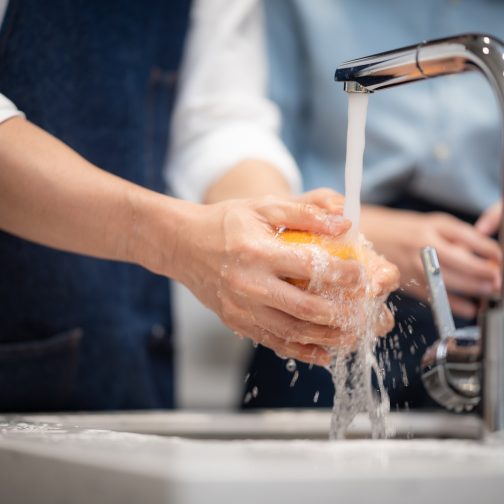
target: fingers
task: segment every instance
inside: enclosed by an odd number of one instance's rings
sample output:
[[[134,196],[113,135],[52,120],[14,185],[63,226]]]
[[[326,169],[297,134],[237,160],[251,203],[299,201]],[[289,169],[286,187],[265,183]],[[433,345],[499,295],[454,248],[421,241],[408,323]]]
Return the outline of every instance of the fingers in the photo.
[[[257,324],[265,328],[267,322],[267,330],[287,343],[299,343],[304,345],[311,344],[327,347],[338,347],[344,339],[339,328],[337,328],[306,322],[271,308],[265,308],[257,319]]]
[[[483,213],[475,224],[476,230],[483,234],[487,236],[491,236],[497,233],[500,224],[502,212],[502,199],[489,208]]]
[[[437,248],[441,264],[445,267],[458,271],[461,276],[467,277],[471,277],[484,283],[494,284],[498,276],[498,268],[496,264],[481,258],[473,254],[469,251],[455,244],[444,243]]]
[[[333,301],[317,294],[299,288],[279,279],[274,279],[270,284],[267,290],[260,293],[257,299],[261,303],[299,319],[321,325],[336,326],[338,318],[338,308]]]
[[[469,300],[462,297],[451,294],[448,296],[452,310],[455,315],[469,320],[475,318],[477,314],[477,305]]]
[[[483,281],[479,278],[474,277],[449,268],[443,268],[443,274],[444,280],[448,291],[460,293],[471,297],[488,297],[493,295],[496,291],[494,283],[491,281]]]
[[[398,288],[400,284],[400,272],[396,265],[393,264],[386,260],[383,256],[379,256],[373,252],[374,257],[370,259],[368,265],[369,273],[372,283],[372,293],[376,298],[387,294]]]
[[[390,332],[394,327],[395,323],[394,316],[386,304],[383,304],[375,326],[376,336],[384,336]]]
[[[297,197],[298,201],[316,205],[324,209],[333,214],[337,214],[341,215],[343,213],[344,203],[344,196],[328,188],[321,188],[307,192]]]
[[[288,357],[305,362],[309,364],[315,364],[321,366],[328,366],[332,359],[330,353],[325,349],[319,346],[310,344],[306,345],[293,342],[288,342],[263,329],[251,336],[251,339],[273,350],[278,356],[283,358]]]
[[[494,240],[478,232],[475,227],[470,225],[455,218],[446,218],[442,225],[442,230],[443,236],[452,242],[464,245],[469,249],[464,257],[460,256],[460,260],[465,261],[470,254],[469,250],[484,258],[479,261],[480,267],[484,269],[485,262],[484,259],[487,259],[497,262],[501,262],[502,256],[498,243]],[[478,268],[478,265],[474,260],[471,267]]]
[[[345,234],[351,226],[351,222],[339,215],[334,215],[323,209],[313,204],[285,201],[280,201],[269,200],[269,202],[262,205],[258,210],[260,214],[269,224],[273,226],[312,232],[331,235],[336,237]]]
[[[331,255],[319,247],[310,245],[304,246],[279,242],[278,247],[272,252],[271,263],[278,277],[309,281],[313,287],[331,286],[334,288],[356,286],[363,284],[363,265],[353,260],[342,260]]]

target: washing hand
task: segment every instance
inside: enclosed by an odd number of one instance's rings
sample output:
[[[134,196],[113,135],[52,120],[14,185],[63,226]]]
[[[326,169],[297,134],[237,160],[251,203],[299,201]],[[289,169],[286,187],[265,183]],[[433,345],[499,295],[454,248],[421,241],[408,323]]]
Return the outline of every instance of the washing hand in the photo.
[[[390,293],[399,287],[399,283],[400,273],[398,268],[383,256],[377,253],[372,247],[367,246],[362,248],[360,252],[362,256],[365,267],[364,276],[360,278],[368,279],[371,283],[371,295],[377,298],[387,298]],[[344,205],[344,197],[340,194],[328,188],[322,188],[305,193],[297,198],[301,201],[317,205],[332,213],[342,213]],[[382,336],[388,333],[394,327],[394,318],[387,306],[383,303],[381,312],[377,320],[373,331],[377,335]],[[355,293],[359,293],[356,289]]]
[[[207,306],[217,313],[224,323],[240,336],[247,337],[274,350],[279,354],[315,364],[327,365],[331,357],[326,349],[339,343],[340,329],[332,324],[333,307],[331,301],[313,293],[302,290],[287,282],[286,278],[300,278],[308,281],[312,278],[315,261],[313,250],[288,246],[275,239],[278,228],[285,226],[339,237],[349,229],[349,223],[339,215],[330,213],[316,206],[286,198],[265,197],[256,199],[230,200],[206,206],[194,205],[187,213],[186,225],[177,231],[183,237],[173,259],[178,266],[175,271],[182,272],[176,279],[185,284]],[[321,280],[328,283],[337,276],[350,284],[355,281],[354,268],[347,268],[338,258],[331,258],[321,276]]]
[[[281,241],[288,244],[294,244],[300,249],[313,250],[318,264],[314,269],[310,280],[293,277],[289,278],[289,282],[298,287],[315,293],[331,301],[332,325],[339,330],[341,339],[331,346],[353,351],[361,339],[384,335],[392,329],[394,324],[393,315],[384,302],[390,292],[398,287],[399,283],[398,269],[373,250],[367,242],[360,240],[356,243],[349,242],[344,238],[320,235],[294,230],[286,230],[278,236]],[[341,267],[332,277],[320,277],[326,270],[328,261],[335,257],[339,259]]]
[[[363,209],[362,224],[365,233],[374,244],[379,252],[398,265],[401,273],[402,285],[408,293],[426,302],[428,297],[419,252],[422,247],[431,246],[436,248],[440,262],[452,309],[455,315],[470,319],[476,315],[477,305],[472,299],[482,297],[489,297],[500,290],[500,265],[502,260],[500,248],[497,243],[486,235],[491,235],[496,227],[498,209],[495,208],[481,218],[479,224],[472,226],[448,214],[442,213],[422,213],[367,206]]]

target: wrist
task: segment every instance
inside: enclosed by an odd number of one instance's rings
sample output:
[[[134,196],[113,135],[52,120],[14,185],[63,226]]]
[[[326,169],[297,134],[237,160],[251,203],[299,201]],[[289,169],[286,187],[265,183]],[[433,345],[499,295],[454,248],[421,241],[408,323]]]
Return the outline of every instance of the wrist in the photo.
[[[180,237],[185,235],[184,229],[187,223],[188,217],[198,205],[147,190],[135,191],[128,195],[129,217],[128,222],[126,260],[139,265],[155,273],[177,280],[180,273],[178,265],[178,257],[183,254]]]
[[[210,186],[205,194],[204,199],[204,203],[214,203],[230,199],[258,197],[274,194],[288,196],[292,195],[289,183],[282,173],[273,165],[264,161],[251,159],[242,161],[230,169],[218,179]]]

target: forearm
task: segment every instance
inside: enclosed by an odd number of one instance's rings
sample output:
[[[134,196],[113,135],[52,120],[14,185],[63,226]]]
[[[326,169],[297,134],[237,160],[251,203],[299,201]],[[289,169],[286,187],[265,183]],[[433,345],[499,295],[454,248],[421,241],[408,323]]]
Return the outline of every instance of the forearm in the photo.
[[[386,235],[386,231],[385,227],[387,222],[394,214],[394,210],[391,210],[385,207],[372,205],[363,205],[361,209],[360,231],[362,232],[367,239],[373,243],[376,250],[383,254],[387,244],[383,239]]]
[[[289,183],[280,171],[271,164],[263,161],[255,160],[245,160],[229,170],[215,182],[210,186],[205,195],[204,201],[207,203],[213,203],[227,199],[257,197],[271,194],[280,196],[285,195],[291,195],[291,189]]]
[[[171,208],[167,203],[168,198],[135,185],[100,169],[88,162],[64,144],[29,122],[19,118],[14,118],[0,125],[0,229],[35,242],[68,251],[104,258],[138,263],[155,270],[157,252],[148,246],[153,233],[154,215],[158,210]],[[170,221],[175,227],[179,212],[173,207],[173,217]]]

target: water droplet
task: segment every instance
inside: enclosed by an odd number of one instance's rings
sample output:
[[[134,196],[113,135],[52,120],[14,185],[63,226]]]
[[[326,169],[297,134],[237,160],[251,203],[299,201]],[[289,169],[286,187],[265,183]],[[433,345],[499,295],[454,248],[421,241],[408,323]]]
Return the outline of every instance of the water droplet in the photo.
[[[291,358],[287,360],[286,365],[286,370],[290,372],[292,372],[296,371],[297,367],[296,362],[294,359]]]
[[[293,375],[292,379],[290,383],[290,387],[293,388],[296,383],[299,377],[299,372],[300,371],[296,370]]]
[[[313,398],[313,401],[315,404],[318,403],[319,397],[319,393],[320,395],[319,391],[316,391]]]
[[[244,380],[244,383],[247,383],[250,377],[250,373],[247,373]]]
[[[406,367],[404,363],[401,363],[400,366],[402,377],[402,381],[404,386],[407,387],[409,384]]]
[[[244,398],[243,402],[245,403],[243,404],[248,404],[251,400],[252,399],[252,395],[251,393],[247,393]]]
[[[252,397],[255,398],[258,396],[258,387],[256,386],[255,385],[252,389]]]

